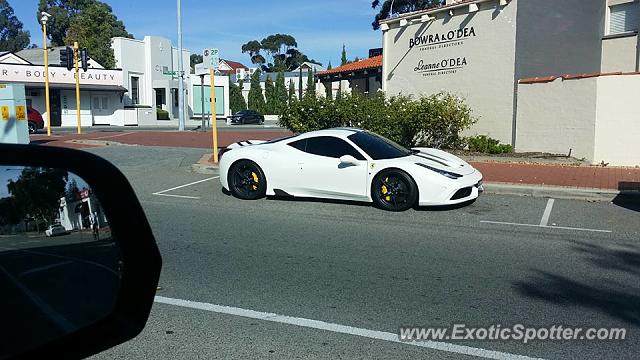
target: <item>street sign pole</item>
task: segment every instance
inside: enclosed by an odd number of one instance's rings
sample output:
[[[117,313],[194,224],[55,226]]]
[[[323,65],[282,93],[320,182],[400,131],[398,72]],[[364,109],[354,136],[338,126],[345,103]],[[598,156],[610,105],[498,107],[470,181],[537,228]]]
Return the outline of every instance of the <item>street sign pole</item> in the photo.
[[[201,84],[201,131],[205,133],[205,109],[204,88],[204,79],[205,75],[203,73],[201,76],[200,74]]]
[[[215,70],[212,65],[210,68],[210,76],[211,84],[210,88],[211,98],[211,120],[213,143],[213,151],[214,163],[217,164],[218,162],[218,149],[217,126],[217,117],[216,106],[215,75]]]
[[[80,94],[79,71],[79,46],[78,42],[74,42],[74,48],[73,46],[74,52],[75,73],[76,87],[76,96],[77,118],[77,134],[81,134],[81,113]]]

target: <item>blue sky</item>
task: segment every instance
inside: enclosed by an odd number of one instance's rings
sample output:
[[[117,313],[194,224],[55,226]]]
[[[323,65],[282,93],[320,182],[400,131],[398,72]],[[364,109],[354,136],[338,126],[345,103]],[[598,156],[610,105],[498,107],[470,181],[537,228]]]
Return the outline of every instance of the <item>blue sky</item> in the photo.
[[[220,48],[222,57],[250,64],[248,55],[241,53],[241,45],[250,40],[263,38],[267,35],[275,33],[288,33],[295,37],[302,52],[326,65],[330,60],[334,67],[339,63],[342,44],[346,44],[349,59],[368,56],[368,48],[381,47],[382,37],[380,31],[373,31],[370,25],[376,12],[371,8],[371,0],[335,0],[313,1],[302,0],[290,1],[277,0],[261,1],[248,0],[242,1],[182,0],[184,47],[195,53],[199,53],[206,47]],[[128,31],[138,38],[148,35],[159,35],[170,39],[177,45],[176,0],[102,0],[112,6],[116,16],[124,22]],[[42,34],[36,18],[38,0],[8,0],[16,14],[30,32],[32,42],[42,47]]]

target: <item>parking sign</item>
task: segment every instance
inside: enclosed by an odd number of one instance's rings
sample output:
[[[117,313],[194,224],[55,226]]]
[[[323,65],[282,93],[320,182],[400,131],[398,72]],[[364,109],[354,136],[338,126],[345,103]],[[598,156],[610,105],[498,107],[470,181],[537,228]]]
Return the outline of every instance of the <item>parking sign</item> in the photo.
[[[215,70],[219,69],[218,68],[219,62],[219,50],[216,48],[213,48],[209,49],[204,49],[203,54],[203,64],[206,69],[212,68]]]

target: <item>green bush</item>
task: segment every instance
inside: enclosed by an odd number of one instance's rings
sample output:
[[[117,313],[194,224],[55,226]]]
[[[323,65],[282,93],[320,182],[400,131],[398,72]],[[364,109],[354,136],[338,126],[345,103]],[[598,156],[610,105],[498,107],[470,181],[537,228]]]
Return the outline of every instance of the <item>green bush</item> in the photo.
[[[157,120],[170,120],[168,111],[164,110],[160,108],[157,108]]]
[[[372,131],[408,147],[427,146],[442,148],[462,148],[466,142],[459,134],[477,121],[472,117],[470,109],[462,99],[446,93],[441,93],[415,100],[406,96],[397,96],[388,98],[381,92],[369,97],[356,91],[349,94],[344,94],[333,99],[323,97],[307,96],[299,101],[291,102],[280,119],[280,125],[296,133],[343,126],[357,127]]]
[[[513,149],[511,145],[507,144],[500,144],[499,140],[494,139],[489,137],[485,135],[479,135],[474,137],[470,137],[466,139],[468,146],[469,150],[473,152],[478,152],[483,153],[494,154],[511,153]]]

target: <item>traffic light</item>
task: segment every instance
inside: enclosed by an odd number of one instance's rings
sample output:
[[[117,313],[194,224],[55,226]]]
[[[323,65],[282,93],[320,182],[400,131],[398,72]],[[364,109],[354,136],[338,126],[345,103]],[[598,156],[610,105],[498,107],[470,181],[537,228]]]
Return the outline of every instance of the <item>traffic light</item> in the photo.
[[[84,72],[85,70],[85,73],[88,69],[88,62],[90,58],[89,57],[88,50],[87,48],[83,48],[81,49],[80,50],[80,56],[81,66]]]
[[[60,65],[65,67],[69,70],[72,70],[74,67],[74,55],[73,50],[72,48],[67,46],[65,49],[61,49],[60,52]]]

